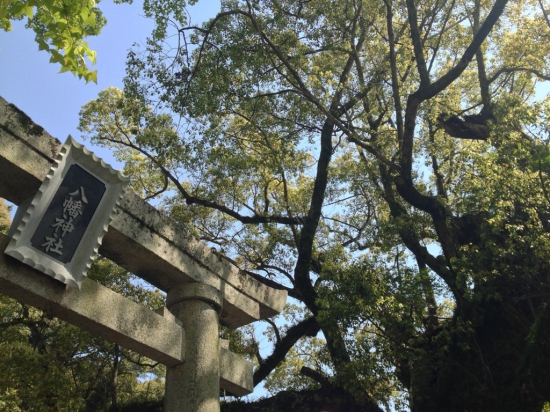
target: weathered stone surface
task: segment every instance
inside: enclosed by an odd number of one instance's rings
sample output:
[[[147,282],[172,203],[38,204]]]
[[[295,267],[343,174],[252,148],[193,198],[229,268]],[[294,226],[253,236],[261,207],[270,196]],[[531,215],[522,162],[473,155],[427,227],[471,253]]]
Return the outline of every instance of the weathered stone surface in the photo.
[[[4,129],[7,132],[20,140],[30,147],[48,161],[55,158],[60,151],[61,142],[52,136],[40,126],[35,123],[21,110],[1,97],[0,98],[0,129]]]
[[[183,328],[173,319],[165,318],[95,282],[87,278],[83,281],[81,291],[67,286],[2,253],[10,240],[6,235],[0,235],[0,292],[35,307],[97,335],[103,337],[166,365],[182,364],[183,354],[182,350]]]
[[[169,309],[174,305],[182,301],[198,299],[211,304],[217,311],[221,310],[223,303],[223,299],[222,295],[218,289],[200,282],[194,282],[190,283],[187,283],[176,285],[169,290],[166,299],[166,305]]]
[[[254,388],[253,379],[253,364],[244,360],[242,356],[229,351],[227,347],[223,347],[223,344],[220,340],[220,357],[219,361],[220,367],[220,387],[229,393],[236,396],[243,396],[252,393]]]
[[[164,307],[157,308],[154,312],[164,317],[165,318],[175,322],[179,325],[181,326],[183,325],[181,321],[176,318],[168,309],[166,306],[162,306]]]
[[[286,302],[286,292],[269,287],[244,273],[217,252],[207,247],[204,243],[189,235],[183,230],[167,221],[157,210],[136,196],[128,194],[121,203],[121,209],[155,233],[180,249],[193,261],[204,266],[207,270],[216,274],[229,284],[238,290],[243,290],[245,294],[260,304],[260,310],[262,318],[276,315],[282,311]]]
[[[286,303],[286,291],[271,288],[244,274],[227,260],[162,217],[158,211],[134,195],[128,193],[123,197],[120,213],[116,216],[104,240],[100,252],[125,268],[165,291],[174,285],[188,281],[199,281],[219,289],[225,298],[220,320],[225,326],[236,327],[279,313]],[[61,146],[60,142],[49,135],[16,108],[0,98],[0,196],[18,204],[35,194],[42,180],[46,175]]]
[[[0,146],[2,153],[0,157],[0,175],[10,178],[0,180],[0,196],[16,204],[21,202],[35,194],[50,168],[61,147],[61,142],[51,136],[35,123],[25,114],[13,105],[10,104],[0,97]]]
[[[219,343],[219,323],[218,316],[219,306],[216,297],[216,290],[207,286],[194,283],[204,287],[200,288],[190,288],[192,293],[186,295],[180,287],[173,288],[168,292],[167,301],[173,304],[167,307],[183,324],[185,331],[185,364],[167,368],[164,404],[164,411],[169,412],[219,412],[220,408],[219,400],[220,380]]]

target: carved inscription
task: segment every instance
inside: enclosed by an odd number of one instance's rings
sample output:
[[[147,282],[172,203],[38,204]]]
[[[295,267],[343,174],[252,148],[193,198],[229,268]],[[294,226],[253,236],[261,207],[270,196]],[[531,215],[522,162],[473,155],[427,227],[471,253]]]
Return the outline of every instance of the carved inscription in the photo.
[[[36,249],[48,255],[61,262],[66,263],[70,262],[104,194],[106,189],[105,184],[78,165],[72,164],[69,168],[50,204],[31,239],[31,245]]]

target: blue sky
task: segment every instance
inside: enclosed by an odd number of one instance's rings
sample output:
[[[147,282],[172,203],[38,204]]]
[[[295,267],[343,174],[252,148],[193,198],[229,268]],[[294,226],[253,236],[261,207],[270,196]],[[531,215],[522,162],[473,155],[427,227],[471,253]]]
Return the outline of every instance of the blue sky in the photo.
[[[86,83],[69,73],[58,74],[60,66],[49,63],[49,55],[43,51],[39,51],[32,31],[25,29],[24,21],[14,23],[14,30],[7,33],[0,30],[0,95],[9,102],[16,105],[53,136],[64,142],[69,134],[82,143],[78,127],[78,113],[82,105],[97,97],[99,91],[110,86],[122,88],[122,81],[125,71],[125,62],[127,53],[134,43],[144,43],[153,28],[153,22],[143,16],[140,0],[131,5],[126,4],[116,5],[109,0],[99,4],[107,19],[107,24],[99,36],[89,38],[90,47],[97,52],[97,64],[92,67],[98,69],[98,84]],[[213,17],[220,8],[219,0],[203,0],[189,10],[194,23]],[[94,151],[108,163],[120,168],[106,150],[91,148],[90,142],[85,142],[86,146]]]

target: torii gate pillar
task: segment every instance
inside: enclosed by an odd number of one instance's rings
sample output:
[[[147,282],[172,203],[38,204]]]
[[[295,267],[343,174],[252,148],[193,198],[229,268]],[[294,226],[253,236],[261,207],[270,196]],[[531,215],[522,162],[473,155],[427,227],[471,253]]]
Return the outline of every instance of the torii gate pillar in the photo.
[[[185,332],[182,340],[185,350],[185,363],[167,369],[164,406],[164,412],[220,412],[219,398],[220,394],[219,347],[219,313],[222,307],[223,300],[219,291],[212,287],[196,282],[177,285],[169,290],[167,294],[167,307],[177,319],[181,321]]]

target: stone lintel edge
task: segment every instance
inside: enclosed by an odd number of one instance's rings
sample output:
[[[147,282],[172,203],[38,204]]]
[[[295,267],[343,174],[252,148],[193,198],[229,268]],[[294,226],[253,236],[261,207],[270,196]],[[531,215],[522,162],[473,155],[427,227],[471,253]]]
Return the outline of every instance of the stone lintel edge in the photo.
[[[254,389],[253,378],[253,364],[247,361],[240,355],[231,352],[226,348],[222,347],[220,339],[219,357],[220,373],[220,388],[236,396],[244,396],[252,393]]]

